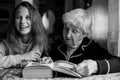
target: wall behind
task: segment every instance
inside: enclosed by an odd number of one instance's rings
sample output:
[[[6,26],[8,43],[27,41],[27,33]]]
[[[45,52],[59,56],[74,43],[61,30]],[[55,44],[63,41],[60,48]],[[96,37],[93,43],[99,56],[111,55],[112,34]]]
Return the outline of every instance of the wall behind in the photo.
[[[107,48],[107,40],[108,26],[108,0],[93,0],[92,5],[91,7],[87,9],[88,11],[88,12],[92,18],[93,23],[92,26],[93,34],[92,32],[92,37],[101,44],[102,47]]]
[[[109,19],[108,26],[109,26],[108,29],[108,48],[109,52],[110,52],[115,55],[118,56],[120,56],[119,49],[120,46],[119,45],[120,40],[119,37],[120,33],[119,20],[120,19],[119,16],[120,15],[119,12],[119,7],[120,9],[119,4],[119,0],[109,0],[109,14],[108,21]]]
[[[14,7],[14,0],[0,0],[0,39],[3,35],[4,37],[4,34],[7,30],[9,19],[11,14]]]

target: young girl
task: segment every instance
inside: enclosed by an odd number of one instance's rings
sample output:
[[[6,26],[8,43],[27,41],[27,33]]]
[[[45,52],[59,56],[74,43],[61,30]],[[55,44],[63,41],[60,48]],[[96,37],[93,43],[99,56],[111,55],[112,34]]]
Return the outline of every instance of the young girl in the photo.
[[[39,61],[41,56],[47,56],[48,45],[47,42],[47,37],[43,26],[41,21],[41,17],[38,11],[34,6],[27,2],[22,2],[16,6],[14,13],[10,21],[10,25],[8,30],[7,35],[4,39],[1,39],[0,46],[0,68],[7,68],[19,65],[19,67],[23,67],[23,62],[32,61]]]

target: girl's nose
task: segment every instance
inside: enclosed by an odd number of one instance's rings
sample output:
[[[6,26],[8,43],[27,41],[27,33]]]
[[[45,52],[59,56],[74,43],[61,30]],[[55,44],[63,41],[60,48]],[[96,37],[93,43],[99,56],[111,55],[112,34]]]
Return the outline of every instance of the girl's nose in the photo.
[[[25,17],[24,19],[23,17],[21,20],[21,23],[25,23],[26,21]]]

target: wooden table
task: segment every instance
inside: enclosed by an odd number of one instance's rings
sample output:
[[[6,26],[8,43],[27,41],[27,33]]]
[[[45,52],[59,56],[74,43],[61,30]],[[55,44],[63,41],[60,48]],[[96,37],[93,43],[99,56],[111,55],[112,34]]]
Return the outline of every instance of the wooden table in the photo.
[[[120,73],[109,73],[111,74],[99,75],[95,75],[81,78],[57,78],[43,79],[31,79],[19,78],[17,77],[5,79],[5,78],[2,80],[120,80]]]

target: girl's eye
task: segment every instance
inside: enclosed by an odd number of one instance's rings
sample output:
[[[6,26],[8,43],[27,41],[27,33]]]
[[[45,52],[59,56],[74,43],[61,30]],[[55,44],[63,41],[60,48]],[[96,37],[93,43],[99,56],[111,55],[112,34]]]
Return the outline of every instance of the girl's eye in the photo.
[[[31,18],[32,17],[28,16],[25,18],[30,20]]]
[[[19,16],[17,16],[16,19],[21,19],[21,17]]]

